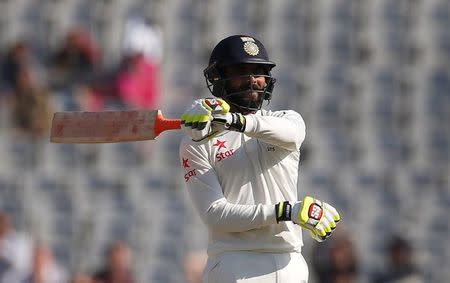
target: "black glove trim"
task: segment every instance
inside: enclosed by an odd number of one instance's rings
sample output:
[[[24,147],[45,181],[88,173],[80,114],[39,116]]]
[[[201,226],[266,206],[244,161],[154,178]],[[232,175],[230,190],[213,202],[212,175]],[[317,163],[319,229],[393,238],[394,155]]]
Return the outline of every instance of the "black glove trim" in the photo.
[[[231,123],[227,124],[225,124],[225,127],[229,129],[234,131],[243,132],[245,128],[245,118],[242,114],[238,113],[230,113],[232,118],[232,119]]]
[[[291,204],[287,201],[283,201],[285,202],[281,202],[275,205],[275,211],[277,223],[278,223],[281,221],[291,221],[291,216],[292,208]]]

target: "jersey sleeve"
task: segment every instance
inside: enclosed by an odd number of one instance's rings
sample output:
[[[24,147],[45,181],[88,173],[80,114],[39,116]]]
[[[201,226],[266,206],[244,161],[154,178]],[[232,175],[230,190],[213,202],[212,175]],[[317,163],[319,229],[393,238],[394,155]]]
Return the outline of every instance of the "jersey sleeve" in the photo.
[[[241,232],[259,228],[272,224],[276,224],[275,209],[274,205],[270,204],[245,205],[239,204],[235,204],[228,202],[224,196],[217,176],[213,168],[209,162],[207,152],[203,147],[195,145],[189,139],[185,139],[181,142],[180,149],[180,159],[184,174],[184,180],[191,199],[202,220],[209,229],[219,232]]]
[[[306,127],[303,119],[299,113],[291,110],[286,110],[282,111],[271,112],[267,115],[262,116],[257,114],[252,114],[246,115],[246,124],[244,132],[247,136],[259,139],[267,143],[292,151],[298,151],[306,135]]]

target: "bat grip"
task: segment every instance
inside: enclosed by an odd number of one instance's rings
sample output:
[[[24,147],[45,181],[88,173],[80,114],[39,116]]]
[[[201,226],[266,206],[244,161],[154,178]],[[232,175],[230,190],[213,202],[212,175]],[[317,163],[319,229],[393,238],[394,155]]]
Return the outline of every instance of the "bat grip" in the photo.
[[[168,119],[164,118],[160,110],[158,113],[156,117],[154,128],[155,134],[157,136],[162,132],[168,130],[173,130],[180,129],[181,127],[181,120],[179,119]]]

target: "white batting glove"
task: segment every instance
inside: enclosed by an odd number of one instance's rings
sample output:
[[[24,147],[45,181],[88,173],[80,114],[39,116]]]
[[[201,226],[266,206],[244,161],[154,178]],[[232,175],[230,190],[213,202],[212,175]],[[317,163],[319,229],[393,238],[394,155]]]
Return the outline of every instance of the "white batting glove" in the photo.
[[[337,224],[341,218],[336,209],[327,203],[321,201],[308,196],[306,196],[302,201],[296,202],[292,205],[288,202],[282,202],[276,205],[277,221],[284,221],[291,220],[295,223],[306,229],[310,232],[310,236],[317,241],[321,242],[330,237]]]
[[[227,114],[229,111],[229,106],[224,100],[220,99],[208,98],[203,99],[199,99],[195,100],[191,106],[182,114],[181,119],[181,126],[184,131],[195,141],[200,141],[211,136],[215,134],[215,131],[212,130],[211,122],[213,121],[213,113],[223,115]]]
[[[292,220],[293,222],[310,231],[311,237],[317,241],[321,242],[328,238],[336,227],[336,225],[341,219],[339,214],[336,209],[327,203],[321,201],[308,196],[306,196],[303,201],[294,203],[292,210]]]

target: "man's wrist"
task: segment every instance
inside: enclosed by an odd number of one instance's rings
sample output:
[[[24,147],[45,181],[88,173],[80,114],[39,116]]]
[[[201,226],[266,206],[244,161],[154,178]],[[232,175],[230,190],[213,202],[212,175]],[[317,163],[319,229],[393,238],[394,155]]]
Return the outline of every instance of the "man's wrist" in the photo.
[[[229,125],[229,129],[232,130],[240,132],[244,132],[246,123],[246,119],[245,116],[239,113],[230,113],[231,115],[231,120]]]
[[[228,112],[230,113],[223,114],[217,113],[219,114],[213,114],[213,118],[212,123],[223,125],[224,129],[240,132],[244,132],[246,123],[246,119],[245,116],[239,113],[234,113]]]
[[[281,202],[275,205],[275,211],[277,223],[281,222],[282,221],[291,221],[292,208],[291,204],[287,201],[283,201],[285,202]]]

